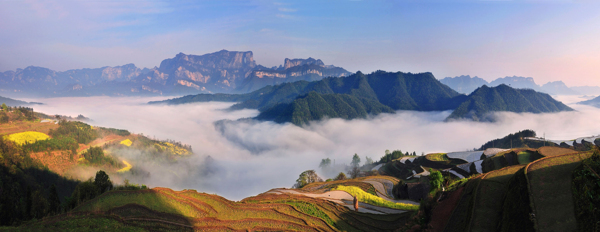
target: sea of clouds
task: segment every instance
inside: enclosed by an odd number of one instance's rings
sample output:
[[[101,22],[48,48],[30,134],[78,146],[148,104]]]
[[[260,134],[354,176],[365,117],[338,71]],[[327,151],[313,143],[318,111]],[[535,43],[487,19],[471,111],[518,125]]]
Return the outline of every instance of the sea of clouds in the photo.
[[[38,112],[75,116],[81,114],[92,119],[90,125],[124,129],[158,139],[170,139],[191,145],[195,155],[173,162],[149,162],[138,154],[117,152],[113,155],[128,159],[136,167],[145,170],[148,174],[130,177],[131,182],[142,183],[152,187],[169,187],[177,190],[189,189],[218,194],[232,200],[238,200],[267,191],[272,188],[291,187],[302,171],[314,169],[320,172],[318,166],[322,158],[329,158],[337,164],[349,164],[355,152],[364,161],[366,155],[376,161],[383,155],[386,149],[421,153],[464,151],[480,147],[485,142],[525,129],[534,129],[540,137],[544,134],[549,139],[569,139],[600,134],[600,123],[596,122],[600,115],[600,109],[573,104],[584,99],[577,97],[559,97],[559,99],[577,111],[546,114],[495,113],[496,123],[464,121],[443,122],[452,111],[431,112],[399,111],[395,114],[383,114],[365,119],[348,120],[330,119],[319,121],[300,127],[290,124],[280,124],[249,119],[237,120],[257,116],[258,110],[227,111],[231,103],[212,102],[177,105],[147,105],[148,101],[166,99],[165,97],[146,98],[136,97],[95,97],[32,99],[27,100],[45,103],[33,108]]]

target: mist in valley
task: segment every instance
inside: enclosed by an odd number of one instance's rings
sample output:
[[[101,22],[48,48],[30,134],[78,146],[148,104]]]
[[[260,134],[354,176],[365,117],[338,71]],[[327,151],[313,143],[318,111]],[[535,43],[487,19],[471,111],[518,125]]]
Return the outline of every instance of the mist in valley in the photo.
[[[167,99],[163,97],[146,98],[138,97],[84,97],[77,98],[25,99],[45,104],[34,106],[34,110],[48,114],[57,114],[75,116],[81,114],[92,119],[90,125],[126,129],[131,132],[162,140],[169,139],[191,145],[194,153],[191,157],[181,158],[176,162],[157,162],[149,160],[140,153],[113,151],[113,155],[126,159],[138,170],[143,170],[143,174],[124,176],[134,183],[146,184],[150,187],[166,187],[176,189],[195,189],[201,192],[214,193],[232,200],[238,200],[267,191],[272,188],[291,187],[302,171],[313,169],[322,174],[318,167],[321,159],[328,158],[338,164],[349,164],[354,154],[358,154],[364,163],[366,155],[377,162],[386,149],[421,153],[463,151],[479,147],[486,142],[525,129],[534,129],[541,137],[544,133],[548,139],[571,139],[600,133],[600,125],[592,123],[600,116],[600,109],[587,106],[570,104],[577,111],[548,114],[495,113],[495,123],[466,121],[443,122],[452,111],[431,112],[399,111],[395,114],[382,114],[371,118],[354,120],[330,119],[320,121],[301,127],[290,124],[281,124],[244,119],[259,115],[257,110],[226,111],[234,103],[199,103],[169,106],[165,105],[147,105],[147,101]],[[580,101],[577,97],[557,97],[566,104]],[[114,181],[120,181],[122,177],[115,177]],[[334,176],[321,176],[325,179]]]

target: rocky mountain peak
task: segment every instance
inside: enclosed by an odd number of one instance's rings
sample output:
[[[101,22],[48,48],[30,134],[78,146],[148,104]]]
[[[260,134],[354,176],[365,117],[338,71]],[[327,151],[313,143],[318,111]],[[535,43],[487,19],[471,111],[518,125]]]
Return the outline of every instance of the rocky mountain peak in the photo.
[[[253,54],[251,51],[243,52],[222,50],[217,52],[198,56],[199,55],[187,55],[183,53],[179,53],[173,59],[166,59],[161,62],[159,69],[163,71],[170,70],[175,70],[181,67],[192,67],[195,69],[211,68],[222,69],[229,69],[252,68],[256,66],[256,64],[253,58]]]
[[[324,63],[320,59],[316,60],[313,58],[309,57],[308,59],[293,59],[285,58],[284,63],[284,68],[286,69],[297,66],[304,65],[308,65],[312,64],[322,66],[324,66]]]

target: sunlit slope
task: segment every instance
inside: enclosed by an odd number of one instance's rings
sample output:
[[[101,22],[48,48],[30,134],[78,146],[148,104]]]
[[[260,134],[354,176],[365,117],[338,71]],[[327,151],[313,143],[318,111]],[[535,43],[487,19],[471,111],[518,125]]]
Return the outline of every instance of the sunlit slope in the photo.
[[[444,231],[573,231],[577,229],[578,222],[575,216],[572,183],[574,170],[580,165],[582,160],[589,157],[592,152],[574,152],[570,149],[552,148],[544,148],[537,150],[525,150],[511,151],[499,155],[504,156],[511,153],[517,158],[517,154],[524,152],[535,152],[539,155],[548,156],[533,161],[528,164],[514,165],[495,170],[473,177],[467,181],[462,193],[461,199],[455,208]]]
[[[87,215],[92,214],[89,219],[98,218],[107,218],[114,221],[106,224],[114,225],[120,222],[126,225],[153,230],[234,231],[338,231],[392,231],[402,226],[408,217],[408,213],[380,215],[355,212],[347,207],[330,201],[293,194],[281,194],[266,193],[245,199],[239,202],[234,202],[213,194],[200,193],[193,190],[174,191],[166,188],[155,188],[147,190],[125,191],[110,191],[74,209],[71,216],[65,215],[54,218],[55,222],[62,221],[63,229],[69,229],[69,225],[75,225],[78,220],[82,220],[79,215]],[[39,224],[35,223],[24,228],[38,228]]]

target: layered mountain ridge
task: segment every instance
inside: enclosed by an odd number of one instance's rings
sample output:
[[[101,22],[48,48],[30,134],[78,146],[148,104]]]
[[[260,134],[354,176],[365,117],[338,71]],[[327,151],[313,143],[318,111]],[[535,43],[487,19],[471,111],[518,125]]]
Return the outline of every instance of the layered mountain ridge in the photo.
[[[593,95],[600,94],[600,87],[594,86],[580,86],[568,87],[564,82],[560,81],[549,82],[543,85],[536,84],[534,78],[517,76],[498,78],[490,82],[476,76],[472,77],[468,75],[461,75],[463,76],[450,77],[446,77],[440,80],[442,82],[460,93],[467,94],[484,85],[494,87],[503,84],[507,85],[513,88],[526,89],[532,89],[539,92],[547,93],[553,95],[570,95],[589,94]]]
[[[325,65],[323,61],[314,58],[302,59],[284,59],[284,66],[269,68],[256,64],[251,51],[243,52],[222,50],[217,52],[203,55],[188,55],[180,52],[175,57],[163,60],[159,66],[151,69],[141,69],[132,64],[120,66],[91,69],[78,69],[59,72],[46,68],[32,66],[22,69],[0,73],[0,92],[9,92],[13,95],[30,97],[79,96],[95,96],[99,95],[118,96],[157,95],[178,95],[203,93],[215,93],[246,92],[258,89],[268,85],[304,80],[312,81],[321,79],[328,76],[348,76],[350,72],[332,65]]]
[[[447,120],[464,118],[477,121],[488,121],[493,119],[486,117],[489,113],[498,111],[527,112],[535,113],[567,111],[573,110],[546,94],[527,89],[515,89],[506,85],[490,88],[484,85],[469,95],[460,94],[439,81],[429,72],[414,74],[410,73],[378,71],[367,75],[360,72],[346,77],[331,77],[318,81],[301,81],[265,87],[247,94],[206,94],[190,95],[178,98],[150,103],[151,104],[179,104],[214,101],[237,102],[231,109],[257,109],[261,112],[256,118],[260,120],[271,120],[277,122],[291,122],[297,125],[305,124],[313,120],[319,120],[325,118],[341,118],[346,119],[365,118],[369,115],[376,115],[380,113],[393,113],[397,110],[436,111],[455,110]]]

